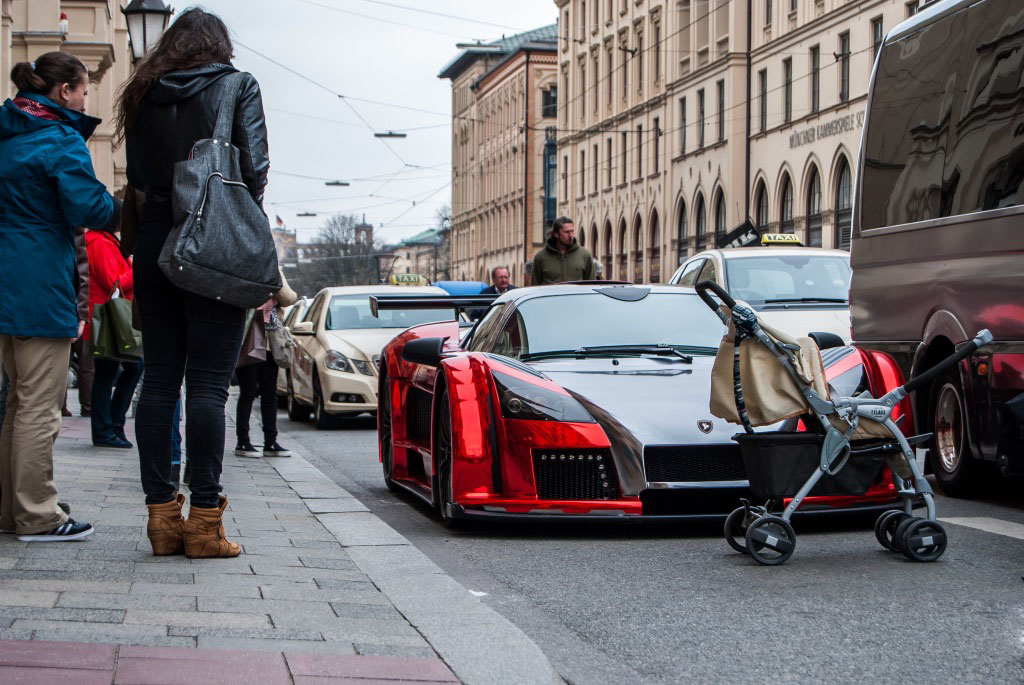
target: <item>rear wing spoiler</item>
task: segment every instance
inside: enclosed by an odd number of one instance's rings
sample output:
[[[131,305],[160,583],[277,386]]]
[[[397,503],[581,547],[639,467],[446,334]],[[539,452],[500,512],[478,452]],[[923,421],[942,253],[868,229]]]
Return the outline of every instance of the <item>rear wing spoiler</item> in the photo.
[[[459,312],[468,309],[488,308],[499,295],[473,295],[451,296],[417,295],[370,295],[370,309],[373,316],[377,317],[380,310],[403,310],[451,308]]]

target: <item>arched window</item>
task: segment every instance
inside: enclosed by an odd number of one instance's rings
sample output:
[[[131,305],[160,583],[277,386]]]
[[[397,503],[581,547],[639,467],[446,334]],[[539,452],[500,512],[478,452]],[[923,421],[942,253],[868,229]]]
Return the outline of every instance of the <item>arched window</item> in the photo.
[[[593,257],[596,258],[598,251],[599,247],[598,238],[598,231],[596,223],[593,223],[591,229],[590,234],[590,238],[588,242]]]
[[[688,253],[688,248],[686,243],[688,238],[688,221],[685,200],[680,199],[677,216],[677,236],[678,264],[682,264]]]
[[[697,197],[695,215],[695,225],[697,242],[696,247],[698,252],[703,251],[707,245],[706,222],[706,213],[703,195],[700,193]]]
[[[844,156],[840,161],[836,186],[836,234],[834,246],[841,249],[849,250],[851,241],[852,185],[851,170]]]
[[[577,239],[580,247],[585,247],[586,243],[586,229],[582,228],[579,233],[578,239]]]
[[[618,280],[628,280],[628,256],[626,244],[626,236],[627,228],[626,221],[623,217],[620,221],[618,233],[618,261],[617,274]]]
[[[660,282],[660,265],[661,261],[660,238],[660,223],[657,211],[653,211],[651,219],[651,223],[649,231],[649,246],[648,250],[649,258],[649,282],[654,283]]]
[[[810,174],[810,180],[808,185],[806,206],[807,218],[807,246],[821,247],[822,243],[821,185],[820,178],[817,168],[812,166]]]
[[[754,218],[756,227],[763,230],[768,226],[768,204],[767,191],[763,181],[759,181],[755,195],[755,214]]]
[[[780,208],[780,232],[785,233],[792,233],[794,228],[793,217],[793,199],[792,184],[789,175],[785,174],[782,181],[782,186]]]
[[[727,232],[726,223],[726,208],[723,191],[719,190],[715,203],[715,231],[716,237],[723,235]]]
[[[643,271],[644,273],[643,262],[643,242],[642,221],[639,215],[634,220],[633,235],[633,281],[641,284],[644,280]]]
[[[612,256],[614,252],[612,242],[612,227],[610,221],[606,221],[604,235],[604,247],[603,258],[604,270],[603,277],[608,280],[613,280],[612,267]]]

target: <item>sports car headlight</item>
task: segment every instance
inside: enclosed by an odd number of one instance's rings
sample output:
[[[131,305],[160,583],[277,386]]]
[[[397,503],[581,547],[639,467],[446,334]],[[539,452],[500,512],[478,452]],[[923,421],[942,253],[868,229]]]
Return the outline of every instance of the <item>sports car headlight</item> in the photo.
[[[581,404],[571,397],[554,392],[548,389],[493,370],[492,375],[498,390],[502,416],[508,419],[540,420],[594,423],[593,419]]]
[[[334,350],[329,350],[325,356],[325,366],[330,369],[343,372],[351,372],[352,370],[350,365],[344,355]]]
[[[352,359],[351,362],[360,373],[364,375],[371,376],[373,375],[368,362],[361,360],[356,359]]]

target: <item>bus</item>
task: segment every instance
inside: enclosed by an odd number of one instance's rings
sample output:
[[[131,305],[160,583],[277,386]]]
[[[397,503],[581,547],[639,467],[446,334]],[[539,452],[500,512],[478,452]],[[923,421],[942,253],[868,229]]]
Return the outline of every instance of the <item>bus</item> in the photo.
[[[1005,475],[1024,473],[1024,177],[1024,4],[1017,0],[944,0],[932,3],[892,30],[883,42],[875,62],[857,168],[852,228],[850,301],[853,339],[857,345],[890,353],[908,378],[920,375],[987,327],[996,341],[914,394],[915,431],[934,434],[928,446],[928,462],[942,491],[955,497],[976,494],[996,468]]]

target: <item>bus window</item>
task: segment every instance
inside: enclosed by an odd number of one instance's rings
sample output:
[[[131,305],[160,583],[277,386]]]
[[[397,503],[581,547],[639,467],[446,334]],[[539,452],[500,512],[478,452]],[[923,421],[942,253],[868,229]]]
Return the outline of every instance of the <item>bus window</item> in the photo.
[[[941,216],[942,181],[953,96],[956,87],[959,50],[950,50],[949,45],[959,45],[962,37],[963,11],[946,20],[937,22],[884,47],[879,59],[869,118],[863,169],[861,226],[864,230],[925,220]]]

